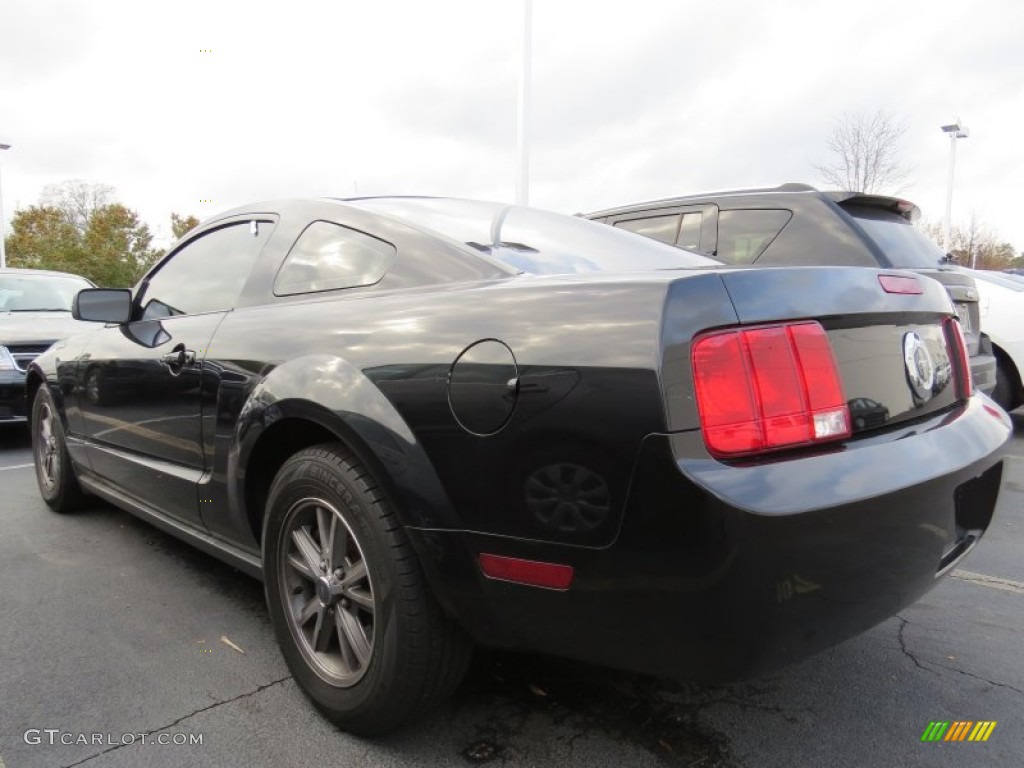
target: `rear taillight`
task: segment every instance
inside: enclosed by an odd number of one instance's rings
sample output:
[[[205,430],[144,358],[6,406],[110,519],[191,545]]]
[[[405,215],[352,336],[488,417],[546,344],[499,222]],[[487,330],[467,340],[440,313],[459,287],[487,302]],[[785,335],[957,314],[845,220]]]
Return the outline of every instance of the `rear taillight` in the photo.
[[[947,318],[944,323],[947,343],[951,352],[951,359],[956,369],[955,376],[956,392],[958,399],[966,399],[970,397],[973,391],[973,385],[969,357],[967,351],[967,345],[960,322],[955,318]]]
[[[696,338],[691,346],[696,398],[705,442],[712,455],[728,457],[757,453],[842,438],[850,435],[850,418],[838,371],[827,335],[818,322],[803,322],[776,326],[713,332]]]

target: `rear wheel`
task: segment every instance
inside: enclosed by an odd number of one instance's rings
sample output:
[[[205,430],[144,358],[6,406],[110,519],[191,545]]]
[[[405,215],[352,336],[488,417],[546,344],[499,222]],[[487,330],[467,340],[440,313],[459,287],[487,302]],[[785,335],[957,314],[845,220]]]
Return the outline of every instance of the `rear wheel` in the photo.
[[[342,728],[360,734],[381,734],[416,716],[449,694],[461,679],[469,660],[471,643],[441,610],[429,593],[412,548],[385,495],[354,456],[342,445],[325,445],[300,451],[283,465],[270,489],[263,545],[266,597],[280,646],[293,675],[315,705]]]
[[[36,477],[42,498],[55,512],[64,513],[77,509],[83,502],[84,494],[79,485],[67,450],[63,427],[53,396],[44,383],[37,391],[33,403],[31,423],[31,435]]]

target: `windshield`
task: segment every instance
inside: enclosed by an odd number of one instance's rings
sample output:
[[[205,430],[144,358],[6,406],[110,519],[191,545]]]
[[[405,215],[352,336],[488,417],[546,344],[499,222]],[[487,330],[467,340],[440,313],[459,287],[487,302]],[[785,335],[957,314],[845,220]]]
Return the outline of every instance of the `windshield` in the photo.
[[[374,198],[346,202],[371,211],[391,215],[465,244],[519,271],[534,274],[563,274],[605,272],[626,272],[720,266],[720,262],[590,220],[525,207],[467,200],[436,198]]]
[[[91,287],[90,283],[83,278],[68,276],[38,275],[9,275],[0,275],[0,311],[6,312],[71,311],[73,299],[80,290]]]
[[[892,212],[869,207],[844,206],[848,213],[864,228],[868,235],[896,268],[933,268],[940,265],[944,257],[942,249],[908,221],[898,214]]]

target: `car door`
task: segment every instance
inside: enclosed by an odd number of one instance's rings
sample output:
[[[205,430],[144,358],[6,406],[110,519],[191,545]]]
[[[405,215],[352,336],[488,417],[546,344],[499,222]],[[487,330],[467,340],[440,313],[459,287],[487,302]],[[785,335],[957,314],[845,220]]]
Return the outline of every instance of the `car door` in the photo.
[[[219,323],[236,302],[274,225],[267,217],[246,217],[232,220],[199,233],[178,247],[144,280],[133,301],[132,322],[108,326],[94,335],[87,353],[79,361],[76,387],[90,466],[95,474],[116,491],[187,523],[201,527],[197,484],[207,469],[203,448],[202,403],[214,401],[217,392],[204,390],[202,372],[206,350]]]

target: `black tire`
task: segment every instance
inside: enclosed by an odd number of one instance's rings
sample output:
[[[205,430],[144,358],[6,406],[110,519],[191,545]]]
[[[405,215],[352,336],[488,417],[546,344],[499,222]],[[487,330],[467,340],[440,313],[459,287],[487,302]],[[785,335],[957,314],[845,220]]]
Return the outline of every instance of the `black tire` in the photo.
[[[992,392],[992,398],[1005,410],[1010,411],[1021,405],[1020,385],[1014,373],[1007,369],[1007,364],[1002,358],[997,358],[996,377],[996,385]]]
[[[398,727],[446,698],[462,679],[470,659],[473,644],[441,610],[429,592],[415,554],[384,493],[354,455],[339,443],[308,448],[291,457],[280,469],[270,489],[263,539],[264,580],[268,607],[285,660],[300,686],[321,711],[344,730],[363,735],[378,735]]]
[[[33,401],[30,430],[36,478],[42,498],[51,509],[59,513],[71,512],[82,506],[85,496],[79,484],[68,452],[60,414],[49,388],[44,384],[38,388]]]

